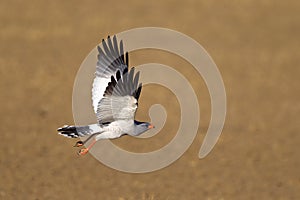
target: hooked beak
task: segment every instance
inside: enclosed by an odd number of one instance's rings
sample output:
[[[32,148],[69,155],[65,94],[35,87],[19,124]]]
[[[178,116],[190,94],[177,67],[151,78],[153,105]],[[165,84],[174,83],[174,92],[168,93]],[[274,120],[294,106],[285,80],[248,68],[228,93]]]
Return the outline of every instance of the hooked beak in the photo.
[[[148,130],[149,129],[155,128],[155,126],[151,124],[148,126]]]

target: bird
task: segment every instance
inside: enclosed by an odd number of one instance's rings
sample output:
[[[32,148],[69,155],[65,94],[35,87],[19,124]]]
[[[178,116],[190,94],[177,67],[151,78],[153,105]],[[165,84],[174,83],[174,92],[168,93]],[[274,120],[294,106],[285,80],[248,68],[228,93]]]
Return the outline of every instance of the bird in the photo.
[[[118,138],[124,135],[137,136],[155,127],[149,122],[143,122],[135,120],[135,116],[138,106],[138,102],[143,85],[139,81],[140,72],[135,73],[135,67],[128,69],[129,65],[129,59],[128,52],[124,52],[123,41],[118,42],[116,35],[112,37],[108,36],[106,40],[102,39],[102,47],[99,45],[97,46],[98,52],[95,75],[92,87],[92,105],[97,119],[97,123],[83,126],[65,125],[57,130],[60,135],[70,138],[78,138],[86,136],[90,136],[85,140],[76,142],[74,147],[79,147],[83,146],[91,139],[93,139],[91,143],[88,147],[80,149],[78,153],[80,155],[86,155],[98,140],[105,139],[113,139]]]

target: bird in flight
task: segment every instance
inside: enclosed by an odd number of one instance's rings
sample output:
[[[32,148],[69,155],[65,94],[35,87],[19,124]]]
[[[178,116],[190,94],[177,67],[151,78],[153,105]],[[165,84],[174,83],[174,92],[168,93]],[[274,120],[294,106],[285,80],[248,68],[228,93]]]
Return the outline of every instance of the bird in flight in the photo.
[[[86,148],[81,149],[78,153],[80,155],[85,155],[99,139],[111,139],[118,138],[124,135],[138,136],[148,130],[154,128],[154,126],[148,122],[142,122],[134,120],[135,114],[138,107],[138,100],[142,89],[142,85],[139,81],[140,72],[134,73],[134,66],[129,70],[128,52],[124,54],[123,43],[121,39],[119,45],[116,36],[112,37],[108,36],[107,41],[102,40],[102,48],[98,45],[98,60],[96,66],[95,79],[94,77],[92,92],[92,105],[97,118],[97,124],[93,124],[82,126],[65,125],[57,130],[59,134],[69,138],[77,138],[86,136],[90,136],[86,140],[76,142],[75,147],[79,147],[84,145],[91,139],[93,139],[90,145]]]

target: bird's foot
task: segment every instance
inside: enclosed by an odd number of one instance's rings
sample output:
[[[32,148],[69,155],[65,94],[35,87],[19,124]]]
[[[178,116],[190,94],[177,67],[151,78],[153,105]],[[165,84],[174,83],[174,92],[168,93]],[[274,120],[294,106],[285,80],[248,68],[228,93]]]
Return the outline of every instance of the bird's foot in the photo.
[[[78,155],[82,156],[88,153],[89,149],[88,148],[85,148],[81,149],[78,153]]]
[[[80,147],[84,145],[85,144],[81,141],[77,141],[73,147]]]

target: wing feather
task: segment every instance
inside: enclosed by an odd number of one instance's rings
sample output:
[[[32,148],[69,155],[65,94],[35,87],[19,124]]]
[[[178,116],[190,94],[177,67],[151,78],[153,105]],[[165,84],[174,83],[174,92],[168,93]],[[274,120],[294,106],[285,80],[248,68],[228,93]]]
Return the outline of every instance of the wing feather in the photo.
[[[92,95],[92,102],[95,114],[97,112],[98,104],[103,97],[104,93],[109,82],[111,82],[111,76],[115,76],[118,70],[120,72],[119,79],[121,76],[121,74],[128,72],[128,60],[125,60],[124,54],[123,43],[121,40],[119,44],[120,46],[120,52],[118,46],[118,41],[115,35],[112,40],[109,36],[106,41],[102,39],[101,46],[97,46],[98,52],[98,61],[97,61],[95,77],[93,82]],[[128,56],[125,58],[128,59]]]
[[[109,97],[105,97],[100,100],[97,115],[98,123],[103,124],[108,122],[112,122],[116,120],[124,120],[133,119],[137,108],[136,102],[137,102],[135,98],[131,96],[126,96],[122,97],[118,96],[111,96]]]
[[[117,120],[133,120],[134,118],[137,107],[137,102],[142,88],[142,84],[138,84],[139,72],[136,76],[134,73],[135,68],[133,67],[129,72],[125,74],[117,81],[114,76],[111,76],[111,80],[106,88],[104,94],[104,98],[98,103],[97,117],[99,124],[104,123],[111,122]]]
[[[137,103],[142,87],[142,83],[139,84],[139,72],[134,73],[134,68],[128,69],[129,57],[127,51],[124,56],[123,40],[118,43],[116,36],[110,37],[108,36],[107,40],[102,40],[101,45],[97,46],[98,52],[98,59],[96,69],[95,78],[93,84],[92,95],[93,107],[99,123],[102,124],[109,123],[121,119],[133,119],[137,108]]]

